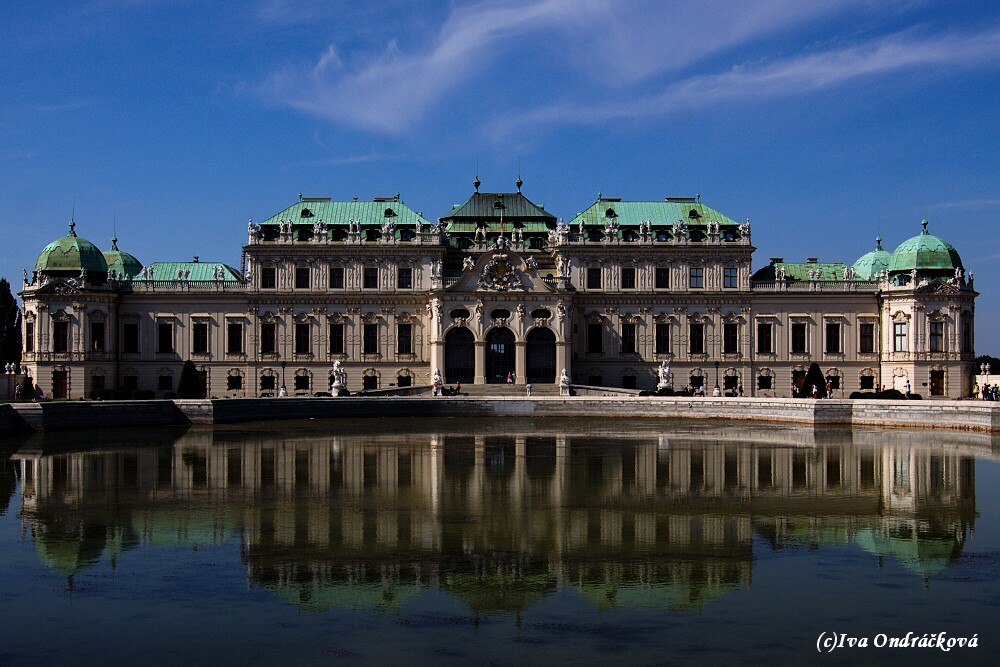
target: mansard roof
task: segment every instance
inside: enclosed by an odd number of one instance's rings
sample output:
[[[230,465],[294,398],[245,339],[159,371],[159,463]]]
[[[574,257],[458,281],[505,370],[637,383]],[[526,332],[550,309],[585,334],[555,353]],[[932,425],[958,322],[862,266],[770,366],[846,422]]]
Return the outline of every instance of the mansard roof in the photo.
[[[498,193],[476,192],[468,199],[464,203],[456,205],[450,212],[440,218],[441,222],[475,220],[498,220],[502,217],[506,220],[524,220],[547,221],[555,222],[556,216],[544,210],[543,205],[538,205],[532,202],[520,192],[510,193]]]
[[[304,198],[276,214],[260,222],[261,225],[276,225],[286,222],[311,225],[317,221],[323,221],[327,226],[348,225],[352,221],[358,221],[363,225],[382,225],[388,217],[397,225],[430,225],[429,221],[399,200],[399,195],[392,197],[379,198],[369,201],[334,201],[328,198]]]
[[[197,282],[217,280],[217,276],[221,275],[224,281],[244,281],[243,276],[235,269],[221,262],[209,262],[193,261],[191,262],[154,262],[147,266],[135,279],[140,282],[146,280],[181,280]]]
[[[583,224],[603,227],[611,219],[616,219],[619,225],[637,226],[646,221],[650,221],[654,226],[673,225],[682,220],[689,225],[706,225],[711,222],[723,225],[735,225],[740,224],[694,198],[667,198],[663,200],[647,201],[623,201],[617,198],[607,198],[601,197],[583,212],[578,214],[569,222],[570,226],[578,226],[582,220]]]
[[[755,272],[752,277],[753,280],[775,280],[777,276],[782,270],[786,280],[799,281],[817,280],[822,281],[843,281],[846,264],[840,262],[824,263],[815,262],[791,263],[783,262],[773,262]]]

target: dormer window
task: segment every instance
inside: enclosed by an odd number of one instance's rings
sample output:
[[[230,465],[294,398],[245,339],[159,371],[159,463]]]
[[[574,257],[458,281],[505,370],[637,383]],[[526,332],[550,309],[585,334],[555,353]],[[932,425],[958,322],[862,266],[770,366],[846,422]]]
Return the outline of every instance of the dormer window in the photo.
[[[396,216],[396,213],[390,208],[386,208],[384,212],[384,217],[388,218]]]
[[[302,218],[309,218],[314,216],[314,215],[311,210],[307,208],[303,208],[300,214],[301,219]]]
[[[695,219],[700,217],[700,215],[696,209],[691,209],[689,212],[689,218],[691,219]]]

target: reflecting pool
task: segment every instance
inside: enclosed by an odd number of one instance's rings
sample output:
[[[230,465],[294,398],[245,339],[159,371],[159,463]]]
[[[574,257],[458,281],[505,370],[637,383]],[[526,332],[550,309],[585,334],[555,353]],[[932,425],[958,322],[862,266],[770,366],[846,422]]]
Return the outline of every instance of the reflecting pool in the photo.
[[[838,662],[993,663],[1000,641],[993,630],[1000,619],[1000,442],[996,436],[953,432],[854,430],[658,421],[518,419],[492,421],[390,419],[288,422],[226,427],[38,435],[1,443],[0,514],[0,663],[35,664],[697,664]],[[910,633],[977,639],[978,647],[952,649],[875,647]],[[844,635],[845,647],[817,656],[821,633]],[[868,648],[848,649],[845,638],[867,638]]]

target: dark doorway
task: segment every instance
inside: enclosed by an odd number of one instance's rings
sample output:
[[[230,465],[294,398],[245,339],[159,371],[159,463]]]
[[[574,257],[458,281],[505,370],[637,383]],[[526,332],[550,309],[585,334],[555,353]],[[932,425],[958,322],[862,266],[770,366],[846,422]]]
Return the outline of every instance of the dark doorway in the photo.
[[[945,375],[943,370],[932,370],[930,373],[930,392],[932,396],[941,396],[945,395]]]
[[[474,337],[471,331],[465,328],[455,328],[448,332],[445,338],[445,382],[449,384],[461,383],[470,384],[474,383],[475,364]]]
[[[52,374],[52,399],[64,399],[68,398],[68,373],[64,370],[55,370]]]
[[[486,383],[502,383],[506,382],[508,374],[513,374],[515,370],[515,340],[514,335],[508,328],[498,328],[489,332],[486,339]]]
[[[542,328],[536,328],[529,332],[526,341],[526,382],[534,384],[555,384],[556,372],[556,342],[554,333],[550,329]]]

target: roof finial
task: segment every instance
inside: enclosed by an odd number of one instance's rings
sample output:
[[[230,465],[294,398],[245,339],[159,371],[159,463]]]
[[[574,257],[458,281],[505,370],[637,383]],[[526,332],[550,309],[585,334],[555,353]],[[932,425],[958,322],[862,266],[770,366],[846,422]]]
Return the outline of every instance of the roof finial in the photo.
[[[881,243],[883,239],[879,234],[876,238],[877,246],[876,250],[880,250],[879,251],[883,250]]]
[[[69,224],[69,235],[74,237],[76,236],[75,229],[75,221],[71,216],[71,220]]]
[[[301,202],[303,198],[303,195],[301,191],[298,194],[299,201]]]
[[[700,192],[698,193],[696,193],[696,202],[700,202],[700,196],[701,196]]]
[[[520,156],[518,159],[518,175],[517,179],[515,183],[518,193],[521,193],[521,188],[523,184],[521,177]]]
[[[921,223],[923,228],[922,234],[925,235],[929,234],[928,229],[927,231],[928,223],[929,225],[928,221],[925,217]]]

